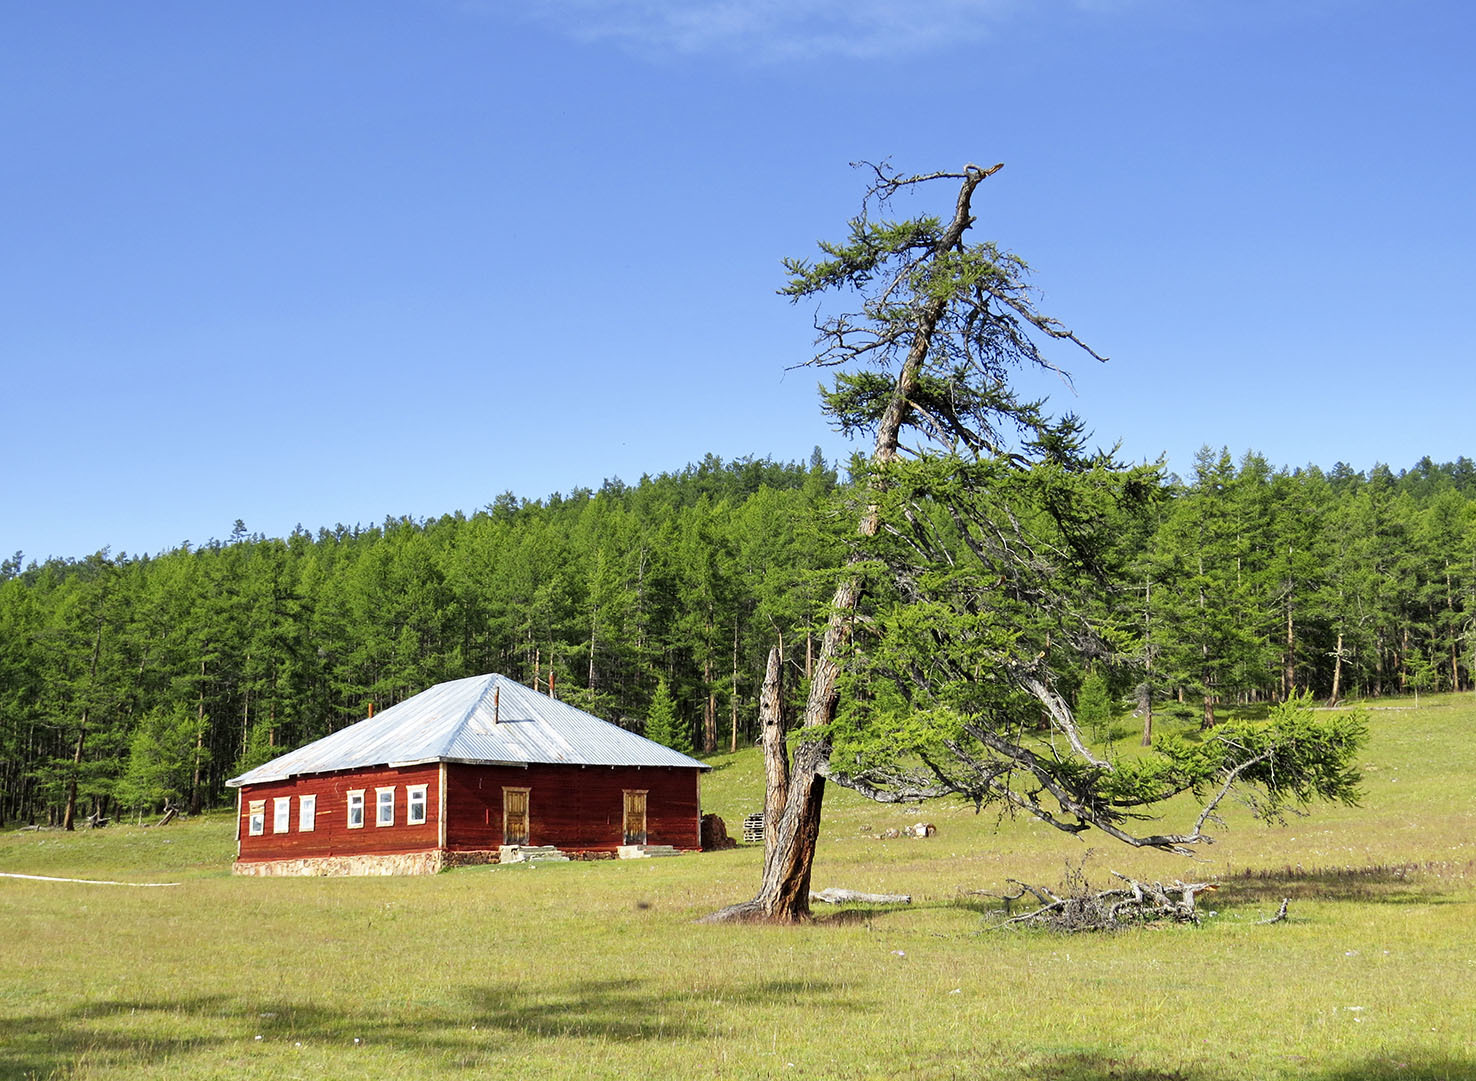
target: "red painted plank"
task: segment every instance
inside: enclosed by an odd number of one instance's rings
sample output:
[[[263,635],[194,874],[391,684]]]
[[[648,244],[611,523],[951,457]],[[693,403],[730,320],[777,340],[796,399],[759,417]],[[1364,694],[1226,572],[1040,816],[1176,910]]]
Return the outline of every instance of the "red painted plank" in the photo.
[[[436,764],[395,769],[390,768],[296,778],[244,787],[241,795],[240,860],[285,859],[369,853],[402,853],[438,847],[438,768]],[[427,784],[426,823],[407,826],[407,786]],[[395,825],[376,827],[376,787],[395,787]],[[364,826],[352,830],[347,827],[348,791],[363,790],[365,798]],[[273,833],[273,799],[291,797],[288,833]],[[299,796],[316,795],[316,814],[312,832],[299,830]],[[250,805],[257,800],[264,801],[264,834],[255,837],[249,834]]]
[[[697,770],[666,767],[655,768],[537,765],[528,768],[448,765],[447,788],[448,849],[471,850],[494,848],[503,843],[502,788],[529,788],[529,844],[552,845],[568,851],[613,850],[622,844],[624,790],[647,790],[647,842],[694,850],[700,848],[700,835]]]
[[[624,791],[631,789],[647,791],[647,842],[691,850],[700,849],[699,773],[696,769],[535,765],[526,768],[448,764],[446,768],[446,848],[455,851],[494,849],[503,843],[503,787],[529,788],[529,844],[554,845],[567,851],[612,851],[623,843]],[[244,787],[240,807],[240,859],[244,861],[420,851],[439,847],[439,768],[437,764],[395,769],[385,768],[299,778]],[[426,820],[423,825],[406,825],[408,785],[427,785]],[[376,788],[388,786],[395,787],[395,825],[376,827]],[[347,828],[348,792],[364,791],[364,826]],[[299,800],[302,795],[316,795],[316,815],[312,832],[299,830]],[[273,799],[291,798],[288,832],[273,833]],[[264,834],[250,836],[251,805],[263,801]]]

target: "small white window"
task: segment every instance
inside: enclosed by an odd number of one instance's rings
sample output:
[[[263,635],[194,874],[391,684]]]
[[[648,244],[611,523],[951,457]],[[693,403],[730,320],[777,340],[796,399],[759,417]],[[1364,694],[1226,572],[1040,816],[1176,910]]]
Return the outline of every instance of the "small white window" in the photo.
[[[348,804],[347,811],[347,827],[351,829],[363,828],[364,824],[365,809],[364,804],[365,794],[363,790],[354,790],[347,793]]]
[[[275,797],[273,801],[273,834],[289,833],[290,825],[290,813],[291,797]]]
[[[301,795],[299,799],[299,832],[313,832],[315,828],[315,817],[316,795]]]
[[[259,836],[264,834],[265,800],[249,801],[248,808],[248,831],[250,836]]]
[[[427,820],[427,784],[407,786],[407,825],[423,825]]]
[[[377,788],[376,815],[376,823],[377,827],[393,826],[395,821],[395,787]]]

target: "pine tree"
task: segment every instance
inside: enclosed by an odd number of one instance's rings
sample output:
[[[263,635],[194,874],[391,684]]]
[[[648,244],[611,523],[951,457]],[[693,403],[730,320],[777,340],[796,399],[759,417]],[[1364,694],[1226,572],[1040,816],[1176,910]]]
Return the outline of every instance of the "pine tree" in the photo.
[[[646,738],[685,754],[691,754],[693,749],[689,727],[677,719],[675,705],[664,677],[658,680],[657,687],[652,699],[646,726]]]

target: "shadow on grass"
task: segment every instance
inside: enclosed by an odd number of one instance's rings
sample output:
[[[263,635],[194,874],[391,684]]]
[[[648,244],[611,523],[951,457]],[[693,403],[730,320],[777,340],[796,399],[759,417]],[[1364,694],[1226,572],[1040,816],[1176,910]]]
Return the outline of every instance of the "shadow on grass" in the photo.
[[[1457,1059],[1446,1056],[1433,1056],[1417,1049],[1409,1052],[1326,1065],[1304,1062],[1286,1065],[1285,1076],[1307,1081],[1446,1081],[1451,1079],[1476,1077],[1476,1058]],[[1076,1052],[1064,1055],[1044,1057],[1031,1072],[1032,1076],[1048,1077],[1055,1081],[1241,1081],[1248,1076],[1242,1066],[1162,1069],[1088,1052]]]
[[[362,1019],[340,1017],[315,1007],[298,1004],[264,1002],[247,1007],[218,994],[157,1001],[127,999],[92,1002],[69,1009],[0,1018],[0,1078],[37,1079],[63,1075],[83,1058],[95,1066],[132,1065],[162,1063],[203,1050],[247,1047],[259,1038],[326,1039],[352,1028],[363,1029]]]
[[[848,904],[842,907],[812,906],[813,925],[820,927],[839,927],[870,924],[887,916],[915,912],[921,909],[935,906],[923,904],[878,904],[872,905]]]
[[[345,1012],[302,1001],[266,1000],[251,1003],[218,994],[152,1000],[110,999],[63,1009],[0,1016],[0,1079],[39,1079],[65,1075],[84,1060],[91,1068],[171,1066],[176,1069],[221,1056],[237,1059],[259,1046],[290,1044],[341,1046],[348,1052],[360,1043],[453,1055],[473,1064],[488,1052],[488,1032],[531,1040],[568,1038],[623,1042],[710,1038],[723,1032],[714,1022],[734,1005],[840,1005],[848,986],[835,980],[768,980],[715,987],[710,995],[656,986],[649,980],[586,981],[548,991],[486,986],[465,988],[459,1005],[408,1004],[394,1010]]]
[[[1451,890],[1444,878],[1476,878],[1476,861],[1434,862],[1349,867],[1312,867],[1254,868],[1231,872],[1220,877],[1218,890],[1199,896],[1200,909],[1230,910],[1239,907],[1277,905],[1281,900],[1367,903],[1440,905],[1460,902],[1464,897]],[[1031,895],[1007,901],[997,894],[960,895],[948,902],[953,907],[988,917],[1006,917],[1034,910],[1039,904]],[[1052,883],[1052,887],[1065,896],[1065,886]],[[1099,882],[1092,885],[1094,891],[1103,884]],[[852,913],[858,919],[865,913]]]
[[[1401,904],[1436,904],[1449,902],[1448,889],[1441,877],[1454,871],[1469,873],[1476,868],[1476,863],[1468,862],[1463,865],[1416,863],[1354,867],[1314,867],[1288,866],[1277,869],[1245,869],[1222,876],[1216,904],[1221,907],[1253,903],[1278,902],[1282,899]]]
[[[479,1027],[499,1029],[514,1034],[536,1037],[565,1036],[626,1042],[678,1038],[695,1038],[713,1033],[713,1009],[705,996],[651,988],[644,980],[593,981],[577,984],[562,992],[538,994],[531,1002],[525,994],[492,987],[471,990],[467,997]],[[760,1005],[767,1004],[790,1005],[823,1002],[833,1009],[846,987],[833,979],[810,980],[767,980],[714,991],[724,1004]]]

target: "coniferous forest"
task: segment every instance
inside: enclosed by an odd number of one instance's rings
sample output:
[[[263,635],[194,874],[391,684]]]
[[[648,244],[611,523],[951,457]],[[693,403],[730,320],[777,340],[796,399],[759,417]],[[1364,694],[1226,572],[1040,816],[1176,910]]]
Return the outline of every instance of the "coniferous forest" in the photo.
[[[26,566],[20,554],[0,565],[0,818],[62,825],[177,806],[194,812],[224,800],[226,778],[444,680],[497,670],[639,732],[653,715],[662,741],[710,752],[753,741],[766,652],[782,644],[794,700],[802,697],[807,663],[856,519],[842,511],[849,485],[815,451],[808,463],[707,459],[680,472],[525,502],[508,492],[477,513],[261,537],[239,523],[230,538],[142,557],[107,553]],[[1091,583],[1105,617],[1117,629],[1110,654],[1052,659],[1093,711],[1134,708],[1145,732],[1164,710],[1213,726],[1217,709],[1308,693],[1322,699],[1471,689],[1476,672],[1476,464],[1420,462],[1408,470],[1276,469],[1258,455],[1202,451],[1188,476],[1157,475],[1156,491],[1107,524],[1127,551],[1109,580]]]

